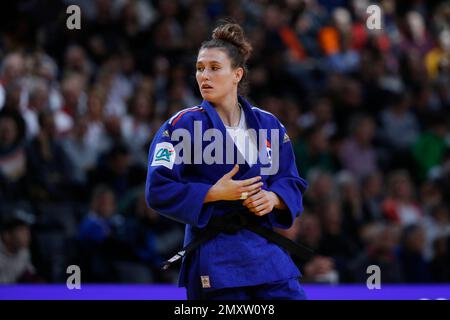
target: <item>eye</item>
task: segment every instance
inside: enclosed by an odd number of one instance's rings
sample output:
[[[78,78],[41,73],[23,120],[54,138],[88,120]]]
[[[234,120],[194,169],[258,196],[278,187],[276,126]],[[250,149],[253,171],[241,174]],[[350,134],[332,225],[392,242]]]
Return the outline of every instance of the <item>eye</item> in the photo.
[[[204,67],[202,66],[197,66],[196,70],[199,72],[202,72],[204,69]]]
[[[220,69],[221,68],[217,66],[213,66],[210,68],[214,71],[216,71]]]

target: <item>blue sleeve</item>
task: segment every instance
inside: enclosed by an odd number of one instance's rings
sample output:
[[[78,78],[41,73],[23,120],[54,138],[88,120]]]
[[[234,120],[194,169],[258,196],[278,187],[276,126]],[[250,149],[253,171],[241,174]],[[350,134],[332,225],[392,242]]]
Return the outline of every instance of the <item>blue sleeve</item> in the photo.
[[[171,139],[173,128],[167,121],[160,129],[154,138],[150,147],[148,161],[148,168],[145,193],[146,197],[147,205],[164,216],[179,222],[201,228],[206,226],[211,216],[212,210],[212,205],[203,203],[207,193],[212,185],[203,183],[188,181],[184,178],[183,173],[186,169],[187,165],[182,163],[177,164],[176,158],[177,156],[174,147],[179,141],[172,141]]]
[[[303,212],[303,204],[302,200],[303,194],[308,186],[307,181],[300,177],[297,169],[292,145],[285,128],[280,124],[279,146],[280,144],[279,171],[268,179],[268,190],[277,194],[283,201],[288,208],[283,210],[275,209],[268,215],[270,221],[274,227],[285,229],[291,227],[296,217],[297,217]]]

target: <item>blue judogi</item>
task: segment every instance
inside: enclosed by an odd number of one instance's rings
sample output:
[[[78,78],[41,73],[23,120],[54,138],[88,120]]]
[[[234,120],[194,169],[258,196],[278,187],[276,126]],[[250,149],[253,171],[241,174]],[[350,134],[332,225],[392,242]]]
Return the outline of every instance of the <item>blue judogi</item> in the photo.
[[[202,204],[209,189],[225,174],[232,170],[234,164],[178,164],[173,161],[176,156],[174,147],[179,141],[171,140],[174,129],[184,128],[194,136],[194,121],[202,121],[202,133],[211,128],[219,129],[223,137],[227,135],[225,127],[214,107],[207,101],[203,101],[201,105],[181,111],[165,122],[155,136],[149,151],[149,161],[146,188],[146,198],[148,205],[161,214],[174,220],[186,224],[185,245],[205,227],[213,216],[220,216],[236,210],[247,209],[242,205],[242,201],[220,201]],[[261,285],[301,277],[300,272],[286,251],[277,245],[246,229],[243,229],[234,234],[222,233],[204,244],[190,256],[183,260],[179,281],[179,286],[192,286],[201,280],[205,292],[219,289]],[[269,166],[258,159],[251,167],[247,162],[241,165],[233,180],[243,180],[260,175],[264,184],[262,188],[276,193],[286,204],[287,210],[274,209],[267,217],[266,226],[288,229],[303,210],[302,195],[307,186],[306,181],[299,177],[291,143],[284,127],[274,115],[253,106],[240,96],[239,100],[250,130],[269,129],[278,129],[280,133],[278,142],[280,147],[279,168],[277,174],[265,175],[261,174],[261,168]],[[202,152],[208,143],[202,142],[202,150],[193,150],[192,154]],[[273,144],[268,134],[268,145]],[[257,149],[266,152],[265,146]],[[238,153],[236,146],[234,152]]]

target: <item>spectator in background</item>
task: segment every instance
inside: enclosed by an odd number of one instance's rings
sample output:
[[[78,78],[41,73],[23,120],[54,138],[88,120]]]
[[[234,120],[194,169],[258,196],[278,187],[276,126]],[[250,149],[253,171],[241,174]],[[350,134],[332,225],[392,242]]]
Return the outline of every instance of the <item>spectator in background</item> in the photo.
[[[425,283],[430,281],[430,275],[429,266],[424,256],[424,252],[426,243],[425,233],[422,227],[415,225],[411,225],[406,227],[403,231],[401,243],[397,253],[404,277],[406,282],[421,283]]]
[[[25,63],[24,58],[22,54],[17,52],[13,52],[5,56],[1,67],[0,84],[0,110],[5,106],[6,102],[7,88],[11,83],[15,82],[19,83],[22,81],[25,71]],[[20,98],[23,90],[19,90],[18,96],[20,101]]]
[[[26,123],[22,115],[22,111],[20,105],[22,86],[18,79],[13,81],[9,82],[5,89],[6,89],[5,94],[5,103],[3,107],[0,111],[0,115],[8,115],[13,118],[17,125],[18,132],[18,136],[19,140],[23,140],[26,136]]]
[[[437,47],[436,46],[428,52],[425,58],[425,63],[427,68],[428,74],[431,79],[436,79],[439,74],[439,70],[444,64],[448,64],[448,60],[450,59],[450,30],[445,29],[439,32]]]
[[[132,162],[146,167],[147,159],[147,150],[144,150],[144,146],[148,143],[150,134],[152,131],[151,124],[151,120],[153,116],[153,107],[152,102],[146,94],[142,93],[138,93],[133,96],[129,104],[129,114],[121,119],[121,126],[122,138],[130,149]]]
[[[341,203],[342,219],[342,227],[343,231],[352,241],[357,247],[361,246],[361,241],[359,237],[358,231],[363,221],[362,198],[359,192],[359,184],[352,175],[350,172],[342,171],[337,176],[337,183],[340,196],[339,198]]]
[[[340,151],[340,159],[343,167],[352,173],[357,179],[359,181],[366,175],[377,170],[378,170],[377,158],[377,154],[372,142],[374,136],[375,124],[372,118],[368,116],[362,116],[355,119],[351,135],[343,144]]]
[[[304,201],[307,207],[314,210],[321,205],[327,200],[332,197],[336,195],[336,191],[334,178],[331,174],[324,171],[316,170],[312,170],[307,177],[308,181],[310,182],[310,186],[308,191],[305,195]]]
[[[365,224],[369,223],[383,220],[382,204],[384,195],[383,192],[383,176],[381,172],[377,171],[378,172],[373,172],[364,177],[361,183],[362,187],[361,193],[362,195],[362,206],[363,220]]]
[[[68,137],[62,141],[62,147],[72,165],[73,171],[72,173],[74,182],[77,188],[79,196],[83,199],[86,199],[85,193],[88,182],[87,176],[87,172],[96,166],[99,153],[93,145],[89,144],[87,138],[88,122],[87,117],[78,117],[75,121],[74,127]]]
[[[406,226],[420,223],[423,217],[423,213],[419,205],[415,201],[415,191],[409,175],[406,171],[400,170],[392,173],[388,178],[388,195],[382,205],[384,214],[388,220],[398,224],[401,226]]]
[[[447,126],[446,119],[438,115],[436,115],[431,118],[428,129],[420,135],[414,144],[412,150],[414,159],[418,169],[418,178],[422,181],[425,179],[431,168],[440,164],[443,159],[444,154],[447,147],[445,139],[448,131]]]
[[[104,111],[105,96],[105,92],[100,86],[96,86],[91,89],[88,94],[87,107],[86,114],[87,122],[86,143],[96,150],[97,153],[101,153],[105,152],[112,147],[113,143],[112,139],[108,135],[106,129]]]
[[[77,238],[80,246],[80,250],[82,259],[80,267],[86,272],[86,279],[89,281],[115,281],[118,277],[114,262],[121,258],[127,253],[127,248],[124,244],[124,234],[125,230],[123,217],[116,213],[116,202],[114,194],[112,190],[106,186],[98,185],[93,192],[89,212],[80,223]]]
[[[419,134],[419,124],[415,115],[409,110],[411,106],[410,103],[410,97],[405,93],[399,93],[397,94],[393,94],[392,104],[389,109],[386,110],[381,113],[381,129],[383,141],[383,145],[387,146],[391,152],[406,152],[416,140]]]
[[[434,182],[440,190],[444,199],[450,199],[450,147],[447,148],[443,156],[443,159],[441,163],[430,170],[429,175],[430,179]]]
[[[372,223],[365,226],[361,231],[361,235],[365,245],[365,251],[361,252],[350,264],[349,270],[351,271],[351,275],[352,281],[360,282],[361,283],[367,281],[367,267],[371,265],[377,265],[382,271],[382,279],[383,283],[400,283],[404,281],[400,262],[395,254],[395,251],[399,243],[399,232],[398,227],[386,224],[378,223]]]
[[[2,114],[0,117],[0,199],[2,198],[11,200],[23,197],[25,190],[25,176],[27,172],[26,154],[26,150],[22,140],[19,138],[18,125],[13,116],[6,114]]]
[[[324,129],[326,137],[329,138],[337,133],[337,127],[334,119],[331,101],[328,97],[321,97],[313,105],[311,111],[304,114],[298,119],[299,124],[301,128],[307,129],[313,126],[317,127],[321,127]]]
[[[139,269],[140,271],[132,281],[139,282],[157,281],[160,282],[170,282],[176,279],[170,279],[170,273],[161,272],[160,268],[163,262],[163,255],[167,256],[173,252],[181,239],[176,237],[171,238],[177,242],[172,245],[170,252],[164,252],[160,249],[166,245],[170,245],[169,243],[161,244],[158,243],[158,236],[155,229],[160,219],[159,214],[146,206],[144,193],[139,193],[135,199],[131,207],[127,208],[128,215],[126,219],[126,240],[129,245],[133,255],[128,263],[133,265],[134,269]]]
[[[11,214],[4,215],[2,223],[0,225],[0,283],[34,282],[39,280],[31,260],[30,245],[31,238],[30,227],[34,220],[32,216],[22,211],[17,211]]]
[[[117,143],[105,154],[101,158],[97,166],[91,169],[88,173],[88,179],[91,190],[97,184],[104,184],[111,188],[119,200],[130,190],[145,183],[146,174],[145,173],[146,168],[131,163],[130,153],[128,147],[121,143]]]
[[[38,118],[38,114],[43,112],[49,109],[49,88],[45,81],[41,80],[36,80],[32,85],[30,91],[28,103],[28,107],[26,109],[23,113],[23,116],[26,123],[27,128],[26,132],[27,140],[31,140],[35,138],[38,134],[40,130]]]
[[[57,140],[54,114],[50,110],[39,114],[39,125],[41,129],[38,135],[29,144],[27,150],[27,177],[29,180],[30,195],[33,199],[43,201],[58,201],[70,199],[70,193],[72,181],[72,165],[60,142]]]
[[[295,139],[294,147],[294,151],[298,168],[301,168],[305,176],[313,169],[320,169],[330,173],[334,172],[334,164],[329,148],[329,142],[324,127],[312,127],[304,133],[302,138]],[[303,136],[306,141],[303,141]]]
[[[67,76],[62,82],[62,92],[63,104],[61,109],[55,112],[55,123],[57,135],[61,137],[65,137],[70,131],[73,127],[73,123],[75,118],[79,115],[82,110],[82,98],[84,87],[84,83],[85,79],[79,74],[74,73]]]
[[[406,53],[413,51],[417,51],[421,56],[425,56],[429,52],[433,46],[432,44],[432,40],[426,28],[425,23],[423,17],[419,12],[415,11],[409,11],[406,15],[405,19],[406,21],[406,29],[401,40],[401,50]]]
[[[355,50],[351,47],[352,37],[350,33],[346,33],[341,35],[340,40],[340,48],[338,52],[333,54],[328,58],[328,62],[332,70],[339,73],[350,74],[356,71],[358,67],[360,60],[360,56],[359,52]]]
[[[448,204],[444,203],[439,203],[432,208],[429,214],[425,216],[424,223],[423,225],[426,238],[425,258],[429,261],[434,257],[435,253],[433,249],[434,244],[437,239],[450,237],[450,215],[449,208]]]
[[[319,246],[318,253],[325,256],[331,257],[334,259],[336,267],[339,273],[339,278],[343,281],[347,281],[349,278],[348,261],[354,258],[358,251],[358,245],[352,239],[350,235],[346,234],[343,228],[343,215],[340,202],[335,199],[330,199],[324,202],[318,209],[318,213],[321,221],[323,231]]]
[[[450,237],[441,237],[436,239],[433,243],[434,256],[430,263],[430,269],[432,276],[432,281],[436,282],[445,283],[450,281],[450,249],[449,251],[450,243]]]

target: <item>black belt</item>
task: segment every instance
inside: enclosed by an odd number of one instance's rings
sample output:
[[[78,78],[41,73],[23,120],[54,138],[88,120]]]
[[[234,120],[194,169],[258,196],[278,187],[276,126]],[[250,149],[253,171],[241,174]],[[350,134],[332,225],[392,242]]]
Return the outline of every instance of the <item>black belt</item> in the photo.
[[[306,260],[314,253],[313,250],[301,244],[295,242],[279,234],[274,231],[263,226],[261,222],[265,221],[265,217],[254,216],[246,212],[234,212],[230,214],[218,217],[213,217],[205,228],[186,246],[163,264],[162,270],[167,269],[178,260],[188,255],[198,248],[203,243],[213,238],[218,234],[222,232],[227,233],[235,233],[240,230],[245,228],[261,236],[285,249],[291,254]]]

